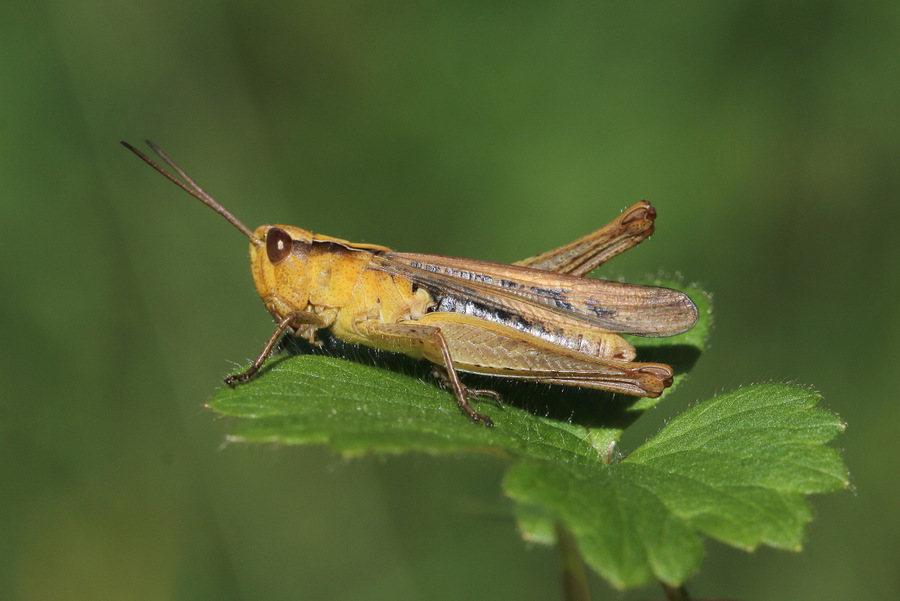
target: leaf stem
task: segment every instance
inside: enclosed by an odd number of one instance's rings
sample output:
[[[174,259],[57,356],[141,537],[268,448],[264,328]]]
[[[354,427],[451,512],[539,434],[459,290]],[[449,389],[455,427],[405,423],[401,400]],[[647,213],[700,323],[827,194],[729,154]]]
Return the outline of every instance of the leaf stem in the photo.
[[[674,587],[661,582],[661,585],[666,595],[667,601],[690,601],[690,597],[685,587],[684,586]]]
[[[590,601],[590,594],[585,566],[583,559],[574,537],[560,522],[556,522],[556,535],[560,556],[561,582],[564,601]]]

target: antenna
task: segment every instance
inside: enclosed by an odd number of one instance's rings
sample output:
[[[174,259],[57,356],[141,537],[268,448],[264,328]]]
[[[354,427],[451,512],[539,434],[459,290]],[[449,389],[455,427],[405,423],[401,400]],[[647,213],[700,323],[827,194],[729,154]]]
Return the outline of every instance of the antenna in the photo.
[[[146,139],[148,145],[162,160],[179,174],[185,180],[183,182],[171,174],[141,151],[125,141],[121,141],[121,144],[130,150],[157,171],[189,194],[220,214],[245,235],[256,245],[261,245],[262,241],[253,236],[253,232],[241,221],[206,192],[155,144]]]

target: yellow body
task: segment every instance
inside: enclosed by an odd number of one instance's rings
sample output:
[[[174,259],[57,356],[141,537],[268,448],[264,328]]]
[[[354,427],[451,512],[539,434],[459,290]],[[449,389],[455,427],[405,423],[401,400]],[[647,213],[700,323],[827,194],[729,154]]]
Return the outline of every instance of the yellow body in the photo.
[[[268,231],[274,227],[286,232],[294,242],[292,252],[280,262],[271,262],[265,248],[250,243],[250,257],[252,273],[257,290],[266,307],[278,322],[290,314],[296,318],[289,325],[297,334],[314,342],[316,330],[330,328],[333,335],[350,344],[362,344],[390,351],[417,355],[394,338],[369,337],[358,326],[369,322],[394,323],[420,319],[434,302],[423,287],[414,293],[411,280],[395,278],[390,274],[370,269],[373,250],[390,251],[387,247],[355,244],[335,238],[313,234],[300,228],[280,225],[258,227],[253,236],[260,240],[266,240]]]

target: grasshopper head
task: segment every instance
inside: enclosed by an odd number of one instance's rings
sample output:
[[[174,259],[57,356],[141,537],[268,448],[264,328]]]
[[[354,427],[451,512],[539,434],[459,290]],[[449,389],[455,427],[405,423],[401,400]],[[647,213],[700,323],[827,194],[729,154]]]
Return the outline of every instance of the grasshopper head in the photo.
[[[268,309],[277,320],[291,312],[301,311],[308,305],[310,294],[310,283],[308,269],[309,252],[313,238],[310,232],[293,226],[275,225],[264,225],[254,231],[250,240],[250,257],[252,274],[257,291]]]

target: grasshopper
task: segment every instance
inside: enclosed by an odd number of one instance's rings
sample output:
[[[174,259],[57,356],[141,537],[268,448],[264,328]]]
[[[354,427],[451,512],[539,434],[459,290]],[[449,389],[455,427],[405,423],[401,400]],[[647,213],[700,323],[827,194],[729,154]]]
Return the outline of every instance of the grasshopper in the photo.
[[[620,334],[661,337],[684,333],[696,324],[699,311],[687,295],[675,290],[584,277],[597,266],[646,239],[654,230],[655,209],[645,200],[632,205],[607,225],[566,245],[510,265],[428,254],[400,253],[380,245],[355,243],[286,225],[263,225],[252,231],[208,194],[157,146],[147,141],[155,153],[183,179],[176,178],[131,144],[121,143],[178,186],[217,212],[249,238],[251,269],[257,292],[278,325],[260,354],[246,371],[225,378],[230,387],[252,378],[287,331],[316,344],[318,330],[327,329],[340,340],[428,360],[449,385],[461,410],[472,420],[492,427],[491,418],[474,410],[469,402],[479,397],[500,398],[494,391],[467,388],[461,381],[458,371],[602,390],[655,398],[673,382],[673,369],[665,364],[635,362],[636,350]]]

